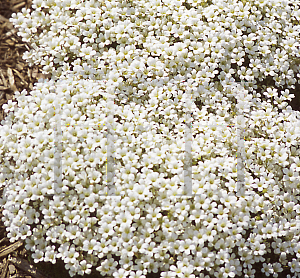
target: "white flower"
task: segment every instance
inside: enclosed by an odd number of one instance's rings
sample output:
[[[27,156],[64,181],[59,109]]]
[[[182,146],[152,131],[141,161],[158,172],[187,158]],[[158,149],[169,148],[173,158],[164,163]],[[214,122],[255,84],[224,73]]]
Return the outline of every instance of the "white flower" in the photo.
[[[203,270],[217,277],[252,276],[255,265],[270,248],[262,239],[275,239],[274,252],[281,254],[279,262],[264,266],[265,275],[278,275],[291,258],[285,255],[292,247],[298,239],[296,233],[299,219],[294,218],[300,207],[294,196],[299,188],[299,154],[297,150],[299,118],[289,105],[297,82],[298,72],[299,29],[294,20],[299,19],[297,5],[289,0],[283,6],[261,0],[256,3],[241,1],[213,1],[213,5],[191,1],[126,1],[119,7],[108,1],[101,2],[72,0],[60,2],[33,0],[33,10],[25,9],[10,19],[19,30],[19,34],[33,48],[23,56],[31,64],[41,64],[45,73],[53,74],[51,79],[38,82],[27,97],[25,91],[16,93],[17,103],[10,101],[3,108],[7,114],[0,127],[0,181],[5,187],[2,200],[4,222],[11,242],[23,238],[37,261],[52,261],[62,258],[71,275],[90,273],[93,264],[102,275],[121,277],[144,277],[148,273],[161,271],[161,277],[204,277]],[[242,125],[241,119],[247,119],[244,124],[245,173],[244,192],[237,186],[236,143],[234,124]],[[106,139],[108,123],[115,133],[113,179],[106,167],[109,143]],[[191,158],[192,190],[197,196],[177,196],[184,193],[187,155]],[[186,113],[191,111],[192,148],[190,155],[186,143]],[[278,236],[287,236],[287,245],[277,240]],[[276,224],[267,216],[275,210]],[[289,268],[296,271],[298,265],[293,261]],[[120,267],[111,255],[120,257]],[[237,109],[244,116],[240,118],[236,113]],[[246,239],[249,227],[253,231]],[[145,254],[137,254],[137,249],[142,250]],[[54,249],[53,243],[59,245],[58,250]],[[114,182],[107,186],[107,179]],[[238,252],[232,254],[236,245]],[[40,35],[37,26],[43,30]]]
[[[34,258],[34,263],[37,263],[44,260],[44,252],[39,250],[34,250],[36,251],[32,254],[33,260]]]
[[[116,278],[124,278],[128,277],[128,276],[130,272],[123,269],[119,269],[119,270],[113,273],[113,276]]]
[[[91,273],[91,270],[92,264],[87,263],[87,261],[86,260],[82,260],[79,264],[80,270],[78,272],[79,275],[89,274]]]
[[[55,250],[55,247],[53,246],[50,247],[49,245],[46,249],[45,256],[45,257],[44,261],[46,262],[48,261],[52,263],[53,264],[57,263],[56,262],[56,254],[57,254]]]

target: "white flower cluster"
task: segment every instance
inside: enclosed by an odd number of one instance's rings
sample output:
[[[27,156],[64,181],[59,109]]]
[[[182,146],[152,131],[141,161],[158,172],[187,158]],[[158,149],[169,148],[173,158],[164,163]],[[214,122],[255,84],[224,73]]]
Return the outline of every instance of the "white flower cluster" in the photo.
[[[63,260],[71,276],[89,274],[94,268],[104,276],[145,278],[147,274],[160,272],[160,277],[254,277],[258,273],[277,276],[288,268],[295,277],[300,277],[300,147],[300,113],[292,110],[288,103],[294,96],[290,93],[299,78],[300,2],[284,0],[205,0],[103,1],[85,0],[33,0],[33,12],[26,10],[14,15],[12,22],[19,28],[19,33],[33,48],[24,56],[30,63],[43,64],[45,73],[52,73],[51,80],[40,80],[28,96],[25,91],[17,94],[17,100],[3,105],[7,117],[0,124],[0,185],[5,185],[2,201],[3,219],[11,241],[24,240],[35,262]],[[186,194],[186,173],[192,173],[192,196]],[[107,167],[109,148],[113,144],[114,172]],[[188,133],[192,134],[190,150],[191,164],[187,166]],[[241,169],[236,157],[244,162]],[[114,133],[113,141],[107,136]]]

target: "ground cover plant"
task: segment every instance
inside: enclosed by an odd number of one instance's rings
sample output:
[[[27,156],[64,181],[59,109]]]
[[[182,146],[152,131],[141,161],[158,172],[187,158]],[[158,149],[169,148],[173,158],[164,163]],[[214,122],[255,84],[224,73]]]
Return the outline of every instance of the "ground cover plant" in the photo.
[[[288,271],[292,277],[299,277],[299,207],[299,154],[300,116],[288,103],[295,96],[289,92],[299,85],[299,1],[69,1],[33,1],[33,12],[24,9],[11,20],[19,29],[19,35],[33,47],[24,56],[29,63],[43,65],[44,74],[51,74],[51,78],[40,80],[28,96],[26,91],[17,93],[16,101],[9,101],[3,107],[7,117],[1,122],[0,139],[1,167],[0,182],[5,185],[2,201],[4,223],[11,241],[23,240],[36,263],[63,261],[71,276],[89,274],[93,270],[112,277],[144,277],[151,273],[158,273],[160,277],[258,277],[262,275],[277,277]]]

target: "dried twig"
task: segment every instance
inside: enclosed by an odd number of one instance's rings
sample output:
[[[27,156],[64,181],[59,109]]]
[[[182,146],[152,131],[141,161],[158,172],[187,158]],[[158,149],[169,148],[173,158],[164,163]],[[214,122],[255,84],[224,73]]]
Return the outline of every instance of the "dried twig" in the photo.
[[[3,238],[0,240],[0,244],[6,240],[7,240],[7,238]]]
[[[17,249],[24,244],[23,243],[22,241],[18,241],[14,243],[7,247],[6,247],[1,250],[0,251],[0,258],[3,257],[4,257],[11,253]]]

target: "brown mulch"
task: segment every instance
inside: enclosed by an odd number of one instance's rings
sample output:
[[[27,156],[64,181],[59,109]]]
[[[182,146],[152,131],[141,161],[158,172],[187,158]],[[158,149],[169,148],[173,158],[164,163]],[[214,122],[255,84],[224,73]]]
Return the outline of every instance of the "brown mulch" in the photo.
[[[8,100],[13,99],[14,94],[17,90],[21,92],[25,88],[28,92],[33,88],[33,84],[40,78],[45,77],[37,66],[31,67],[21,58],[24,52],[30,49],[26,43],[22,42],[21,38],[17,36],[17,31],[9,20],[12,14],[16,12],[20,12],[22,8],[31,8],[32,0],[0,0],[0,73],[0,121],[4,118],[4,113],[2,107]]]

